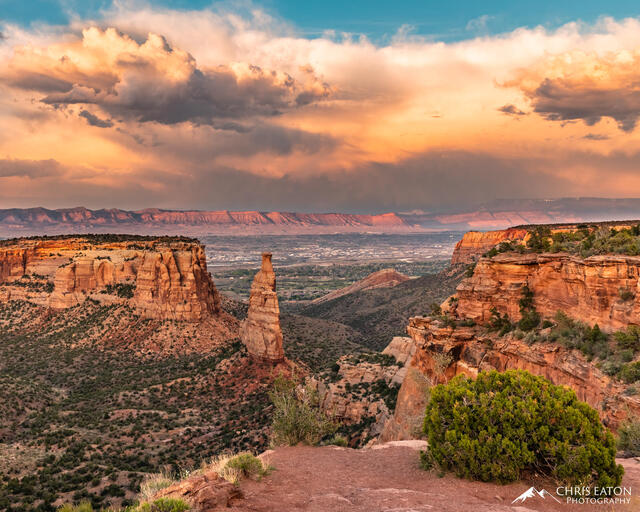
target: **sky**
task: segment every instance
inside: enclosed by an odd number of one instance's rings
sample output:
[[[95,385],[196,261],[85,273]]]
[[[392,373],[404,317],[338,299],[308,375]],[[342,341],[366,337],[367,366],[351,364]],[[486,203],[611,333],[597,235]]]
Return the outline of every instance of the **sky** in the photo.
[[[0,0],[0,208],[31,207],[149,208],[367,212],[455,210],[501,198],[638,197],[640,193],[640,9],[625,1],[597,2],[431,2],[297,2],[280,0],[217,2],[190,0],[145,2],[122,0]]]

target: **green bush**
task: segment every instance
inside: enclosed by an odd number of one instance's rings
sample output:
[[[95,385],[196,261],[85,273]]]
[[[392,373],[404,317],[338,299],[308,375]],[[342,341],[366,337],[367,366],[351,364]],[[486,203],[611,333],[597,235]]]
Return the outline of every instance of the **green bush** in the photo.
[[[263,464],[262,460],[250,453],[246,452],[237,455],[228,460],[226,464],[227,468],[237,471],[240,476],[249,478],[258,479],[265,475],[268,471]]]
[[[564,482],[584,485],[615,486],[621,482],[623,468],[615,463],[616,444],[613,436],[602,426],[597,412],[585,403],[578,401],[573,391],[552,384],[547,380],[524,371],[510,370],[506,372],[481,372],[475,381],[459,376],[445,385],[439,385],[432,389],[424,420],[424,428],[434,460],[443,470],[454,471],[458,476],[486,481],[508,482],[520,479],[524,471],[534,471],[551,476]]]
[[[626,331],[619,331],[613,334],[619,348],[624,349],[630,349],[634,351],[634,352],[640,350],[640,328],[637,326],[629,326]]]
[[[629,456],[636,457],[640,456],[640,418],[636,418],[626,422],[619,428],[618,435],[618,449],[622,451]]]
[[[620,378],[626,383],[630,384],[635,382],[640,381],[640,362],[636,362],[623,365],[619,373]]]
[[[332,418],[319,408],[317,391],[308,386],[298,393],[296,381],[279,376],[274,382],[273,390],[269,394],[274,406],[271,441],[273,445],[295,445],[301,443],[312,445],[318,445],[322,439],[335,433],[339,426]]]
[[[494,306],[490,309],[491,316],[488,323],[489,330],[494,331],[498,331],[500,336],[502,336],[511,331],[514,327],[510,321],[509,316],[505,313],[503,317]]]
[[[534,292],[525,284],[522,289],[522,295],[519,301],[519,306],[521,317],[517,325],[520,330],[525,331],[531,331],[539,325],[541,318],[540,314],[535,309],[533,300],[534,298]]]
[[[326,445],[330,445],[343,447],[347,447],[348,445],[348,439],[343,436],[339,434],[335,434],[334,436],[325,442],[323,443]]]

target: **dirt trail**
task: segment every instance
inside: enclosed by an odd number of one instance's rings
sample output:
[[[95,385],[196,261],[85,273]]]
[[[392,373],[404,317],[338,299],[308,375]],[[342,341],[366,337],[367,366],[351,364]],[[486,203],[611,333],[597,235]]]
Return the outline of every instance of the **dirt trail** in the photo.
[[[259,482],[247,481],[240,484],[246,499],[238,501],[230,510],[237,512],[343,512],[421,512],[425,511],[444,512],[506,512],[587,510],[608,511],[640,511],[640,460],[628,459],[618,461],[626,467],[623,485],[632,489],[631,505],[569,505],[555,502],[552,497],[535,497],[513,506],[512,501],[533,485],[538,489],[545,488],[553,493],[555,486],[548,482],[520,482],[503,486],[462,480],[450,475],[439,478],[436,473],[423,472],[419,467],[416,441],[383,444],[377,449],[356,450],[336,447],[298,447],[280,448],[265,455],[276,470]]]

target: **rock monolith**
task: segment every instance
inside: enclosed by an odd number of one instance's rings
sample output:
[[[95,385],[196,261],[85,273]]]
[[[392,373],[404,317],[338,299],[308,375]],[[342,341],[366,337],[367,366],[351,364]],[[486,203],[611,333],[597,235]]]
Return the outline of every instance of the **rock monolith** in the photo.
[[[272,253],[263,253],[261,270],[256,274],[251,287],[250,294],[248,314],[241,327],[241,339],[251,356],[265,360],[276,362],[284,360],[283,339],[279,318],[279,308],[276,290],[276,279],[271,260]]]

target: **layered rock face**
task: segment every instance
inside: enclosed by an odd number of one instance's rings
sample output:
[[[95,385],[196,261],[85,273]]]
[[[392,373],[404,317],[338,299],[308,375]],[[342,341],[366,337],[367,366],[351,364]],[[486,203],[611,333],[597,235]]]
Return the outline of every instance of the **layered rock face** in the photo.
[[[640,257],[611,255],[595,256],[584,259],[566,254],[526,254],[504,253],[490,259],[482,258],[476,265],[473,276],[462,281],[457,289],[457,314],[463,318],[469,318],[482,324],[489,320],[492,307],[514,320],[521,318],[518,301],[522,296],[522,289],[525,283],[534,294],[533,299],[535,308],[543,317],[553,317],[557,311],[562,311],[569,316],[591,324],[597,323],[601,328],[611,330],[623,328],[630,324],[640,324]]]
[[[263,253],[261,270],[257,273],[253,281],[250,292],[249,307],[247,317],[241,325],[241,338],[250,355],[257,358],[276,362],[284,360],[283,339],[279,318],[279,306],[276,291],[276,279],[271,260],[272,253]]]
[[[510,228],[505,230],[489,231],[485,232],[471,231],[464,234],[462,239],[456,244],[451,261],[451,265],[462,264],[467,264],[471,263],[477,259],[488,250],[505,241],[524,241],[528,234],[528,230],[524,228]]]
[[[486,333],[478,327],[458,327],[454,330],[426,317],[415,317],[410,320],[408,332],[416,345],[416,351],[399,392],[396,410],[392,419],[385,426],[381,440],[414,438],[416,423],[423,418],[425,405],[425,385],[420,383],[420,376],[433,384],[443,383],[460,374],[475,378],[479,371],[521,369],[545,377],[555,384],[567,386],[574,390],[579,398],[598,410],[605,424],[615,428],[631,414],[640,414],[640,398],[623,394],[625,387],[604,374],[579,353],[551,343],[538,343],[531,345],[510,335],[502,337]]]
[[[407,375],[407,367],[415,352],[415,344],[411,338],[403,337],[394,337],[388,346],[379,354],[364,354],[343,356],[337,361],[338,369],[328,380],[309,377],[307,381],[318,393],[320,407],[346,425],[368,424],[360,433],[360,438],[356,444],[363,444],[367,439],[379,435],[392,414],[393,408],[389,406],[391,396],[395,397],[399,387]]]
[[[83,302],[88,298],[102,302],[129,301],[141,315],[149,318],[197,321],[220,312],[219,295],[207,270],[204,248],[195,240],[164,238],[153,239],[115,236],[113,242],[107,235],[99,238],[83,237],[28,239],[5,242],[0,248],[0,300],[25,300],[56,309],[68,308]]]

